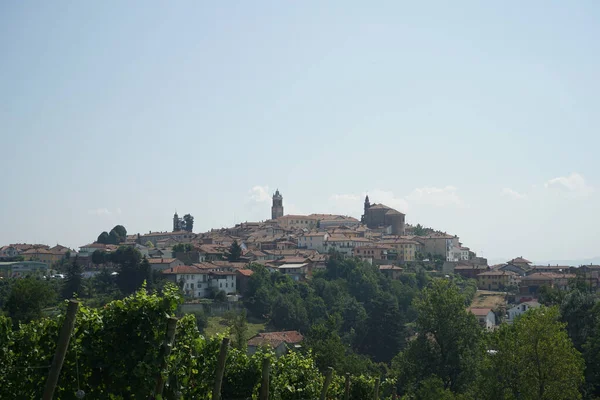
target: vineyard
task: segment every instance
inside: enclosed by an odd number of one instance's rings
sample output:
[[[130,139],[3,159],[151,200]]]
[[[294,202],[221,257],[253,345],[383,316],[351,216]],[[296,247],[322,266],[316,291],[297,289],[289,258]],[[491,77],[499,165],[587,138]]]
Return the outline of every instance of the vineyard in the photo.
[[[167,286],[160,294],[148,294],[144,288],[124,299],[111,302],[99,309],[89,308],[82,304],[77,311],[75,322],[54,396],[55,399],[212,399],[218,385],[221,399],[263,399],[268,389],[268,399],[360,399],[379,398],[391,398],[394,385],[393,379],[385,379],[379,385],[379,378],[360,375],[349,378],[337,374],[332,370],[325,376],[319,372],[310,353],[291,352],[277,359],[269,348],[248,356],[245,351],[223,345],[223,335],[205,339],[199,332],[193,315],[186,315],[176,321],[172,346],[165,346],[173,332],[168,333],[168,326],[182,300],[176,287]],[[35,320],[14,329],[9,318],[0,315],[0,398],[41,399],[55,352],[60,331],[65,319],[66,303],[59,318]],[[222,384],[215,385],[219,380],[219,355],[223,356]]]

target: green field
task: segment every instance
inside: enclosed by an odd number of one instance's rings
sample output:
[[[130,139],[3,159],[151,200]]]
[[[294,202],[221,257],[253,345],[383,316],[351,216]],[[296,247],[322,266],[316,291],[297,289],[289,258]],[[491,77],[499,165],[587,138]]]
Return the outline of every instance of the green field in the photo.
[[[228,327],[226,318],[221,317],[208,317],[208,324],[203,333],[208,337],[215,336],[216,334],[224,332]],[[248,321],[248,338],[252,337],[259,333],[264,331],[267,323],[256,320],[251,320],[253,321]]]

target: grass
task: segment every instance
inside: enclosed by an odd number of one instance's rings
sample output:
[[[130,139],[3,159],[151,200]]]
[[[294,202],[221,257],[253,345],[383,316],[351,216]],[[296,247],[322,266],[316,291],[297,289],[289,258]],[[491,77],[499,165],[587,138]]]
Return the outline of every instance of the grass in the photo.
[[[501,292],[488,291],[484,290],[477,290],[472,302],[471,307],[484,308],[489,308],[493,309],[497,308],[497,306],[506,304],[505,297],[505,293]]]
[[[228,326],[227,320],[219,315],[215,317],[209,317],[207,326],[204,331],[204,334],[208,337],[214,336],[225,331]],[[266,326],[266,322],[257,320],[248,321],[248,331],[247,333],[249,338],[254,336],[260,332],[264,331]]]

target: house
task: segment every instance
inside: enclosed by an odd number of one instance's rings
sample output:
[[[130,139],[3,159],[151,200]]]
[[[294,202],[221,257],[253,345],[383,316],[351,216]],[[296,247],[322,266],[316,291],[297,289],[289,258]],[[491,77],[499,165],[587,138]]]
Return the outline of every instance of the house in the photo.
[[[509,263],[503,264],[498,265],[495,269],[503,271],[510,271],[516,273],[520,276],[525,276],[529,270],[529,266],[522,266],[525,265],[521,263],[519,264],[514,264],[510,262]]]
[[[568,273],[570,270],[570,266],[568,266],[562,265],[564,266],[556,265],[533,265],[527,273],[529,276],[529,274],[540,273]]]
[[[377,243],[390,246],[396,249],[398,255],[397,260],[405,262],[416,261],[416,255],[421,252],[421,243],[415,240],[410,239],[402,237],[387,237],[384,239]]]
[[[194,298],[204,298],[209,296],[211,292],[210,285],[209,272],[194,266],[177,265],[161,271],[166,277],[168,279],[179,285],[182,285],[182,289],[187,296]]]
[[[298,247],[296,242],[294,242],[287,240],[281,240],[283,241],[278,241],[275,243],[277,251],[278,250],[282,250],[295,249]]]
[[[460,250],[458,253],[454,250],[460,248],[459,239],[456,235],[452,235],[445,233],[441,233],[437,232],[426,236],[416,236],[412,239],[422,244],[421,253],[425,255],[431,254],[432,257],[436,255],[441,256],[447,261],[451,261],[455,262],[459,261],[460,254]],[[459,254],[458,258],[456,254]]]
[[[343,226],[350,227],[355,227],[360,225],[360,221],[355,218],[348,216],[328,214],[311,214],[308,216],[317,219],[317,223],[321,229],[327,229],[335,227]]]
[[[80,247],[79,256],[82,257],[91,257],[93,253],[97,250],[102,251],[109,252],[117,249],[117,246],[113,245],[109,245],[100,243],[93,242],[95,243],[87,244],[85,245]]]
[[[493,270],[481,273],[477,275],[477,283],[478,289],[483,290],[492,290],[496,291],[503,290],[510,286],[518,286],[519,282],[519,276],[515,272],[509,271],[503,271]]]
[[[269,347],[273,349],[278,358],[288,352],[289,349],[294,348],[299,348],[303,340],[303,336],[297,331],[283,331],[281,332],[259,333],[248,341],[248,353],[253,354],[260,348],[265,347]]]
[[[13,258],[17,256],[22,252],[10,244],[6,246],[4,246],[0,247],[0,259],[8,259]]]
[[[306,229],[311,230],[317,228],[318,218],[310,216],[302,215],[285,215],[277,218],[277,223],[283,228],[288,230],[295,229]]]
[[[185,265],[184,262],[176,258],[149,258],[148,261],[153,271],[154,270],[161,271],[166,269]]]
[[[366,238],[358,237],[350,237],[343,235],[330,235],[327,239],[324,244],[324,251],[322,252],[327,252],[331,250],[334,250],[350,258],[353,254],[354,248],[359,247],[367,246],[372,244],[372,241]]]
[[[531,295],[536,295],[540,287],[547,286],[564,290],[568,289],[569,284],[569,280],[576,278],[576,274],[542,273],[534,273],[521,278],[521,286],[520,295],[528,294]]]
[[[308,267],[311,263],[300,263],[296,264],[284,264],[279,266],[278,269],[280,272],[291,277],[295,281],[303,280],[307,276],[308,272]]]
[[[473,307],[468,309],[468,311],[475,315],[480,325],[490,331],[496,324],[495,315],[490,308],[477,308]]]
[[[267,260],[268,256],[267,254],[259,250],[255,249],[256,250],[250,250],[243,254],[246,257],[251,261],[262,261]]]
[[[310,232],[298,237],[298,248],[302,248],[314,250],[321,252],[323,252],[325,248],[325,244],[329,235],[327,232]]]
[[[203,260],[207,261],[222,260],[224,257],[225,249],[220,248],[220,246],[216,245],[203,244],[199,246],[198,251]]]
[[[156,246],[159,241],[171,240],[176,242],[183,242],[188,243],[197,237],[194,233],[183,230],[184,231],[168,232],[151,232],[147,234],[139,236],[138,242],[145,244],[149,242]]]
[[[403,270],[403,268],[397,266],[391,265],[380,265],[378,270],[391,279],[395,280],[399,280]]]
[[[525,259],[521,256],[513,259],[508,262],[508,264],[510,264],[521,267],[522,268],[525,270],[529,270],[530,269],[531,261]]]
[[[39,261],[45,263],[52,264],[65,258],[67,253],[62,251],[54,251],[42,248],[33,248],[28,250],[24,251],[20,254],[25,260],[35,261]]]
[[[232,272],[222,271],[212,271],[208,272],[210,277],[210,281],[211,287],[215,290],[223,290],[227,294],[232,294],[236,293],[236,273]]]
[[[236,276],[236,282],[238,291],[243,295],[246,291],[248,287],[250,277],[251,277],[254,272],[253,270],[247,269],[240,269],[236,271],[235,270]]]
[[[48,269],[48,264],[40,262],[34,261],[17,261],[13,262],[0,262],[0,278],[15,278],[22,277],[30,275],[39,276],[46,276]]]
[[[458,274],[467,279],[477,279],[477,275],[489,271],[489,267],[486,265],[478,265],[462,264],[458,264],[454,269],[454,273]]]
[[[397,260],[397,254],[394,247],[386,245],[369,245],[367,246],[355,247],[353,250],[353,256],[359,258],[363,260],[374,260],[378,261]]]
[[[509,323],[514,323],[515,318],[523,314],[527,311],[532,308],[537,308],[541,305],[536,301],[528,301],[517,305],[507,310],[507,317],[506,321]]]

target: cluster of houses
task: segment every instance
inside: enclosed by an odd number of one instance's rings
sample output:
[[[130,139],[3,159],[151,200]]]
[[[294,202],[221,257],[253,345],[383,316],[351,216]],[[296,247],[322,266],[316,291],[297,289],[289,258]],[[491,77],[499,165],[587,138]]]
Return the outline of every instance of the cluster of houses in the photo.
[[[600,285],[600,266],[584,266],[577,268],[565,266],[535,265],[521,256],[502,264],[489,266],[486,260],[462,244],[457,236],[434,230],[405,224],[403,213],[381,204],[371,204],[367,195],[364,205],[364,213],[360,220],[349,216],[331,214],[283,215],[283,198],[278,190],[273,197],[271,220],[239,223],[230,228],[215,229],[199,234],[177,228],[175,221],[179,220],[175,214],[173,231],[129,235],[118,245],[93,242],[82,246],[76,251],[60,245],[11,244],[0,248],[0,277],[9,276],[17,277],[29,273],[46,273],[49,268],[74,256],[89,270],[96,268],[94,253],[110,253],[122,246],[130,246],[138,250],[149,262],[152,268],[180,285],[189,298],[212,297],[218,290],[230,295],[243,292],[253,271],[248,267],[252,263],[261,264],[270,271],[278,271],[296,280],[310,279],[315,270],[325,268],[328,255],[332,250],[344,257],[357,258],[377,266],[380,271],[391,279],[400,279],[405,267],[415,263],[429,262],[437,268],[442,264],[442,274],[455,273],[469,279],[475,279],[479,290],[515,293],[514,306],[506,310],[505,320],[509,321],[530,307],[535,307],[538,289],[543,286],[565,289],[574,277],[583,279],[596,290]],[[484,326],[489,327],[495,324],[495,314],[490,308],[470,308]],[[235,241],[240,247],[241,253],[236,262],[228,262],[230,248]]]
[[[592,289],[597,290],[600,285],[600,265],[583,265],[578,267],[555,265],[532,265],[532,262],[522,257],[517,257],[505,263],[491,266],[483,265],[464,264],[460,263],[453,267],[453,272],[469,279],[476,279],[479,290],[502,291],[510,291],[516,293],[518,300],[526,301],[537,297],[538,290],[543,286],[561,289],[567,289],[571,281],[576,278],[586,282]]]

